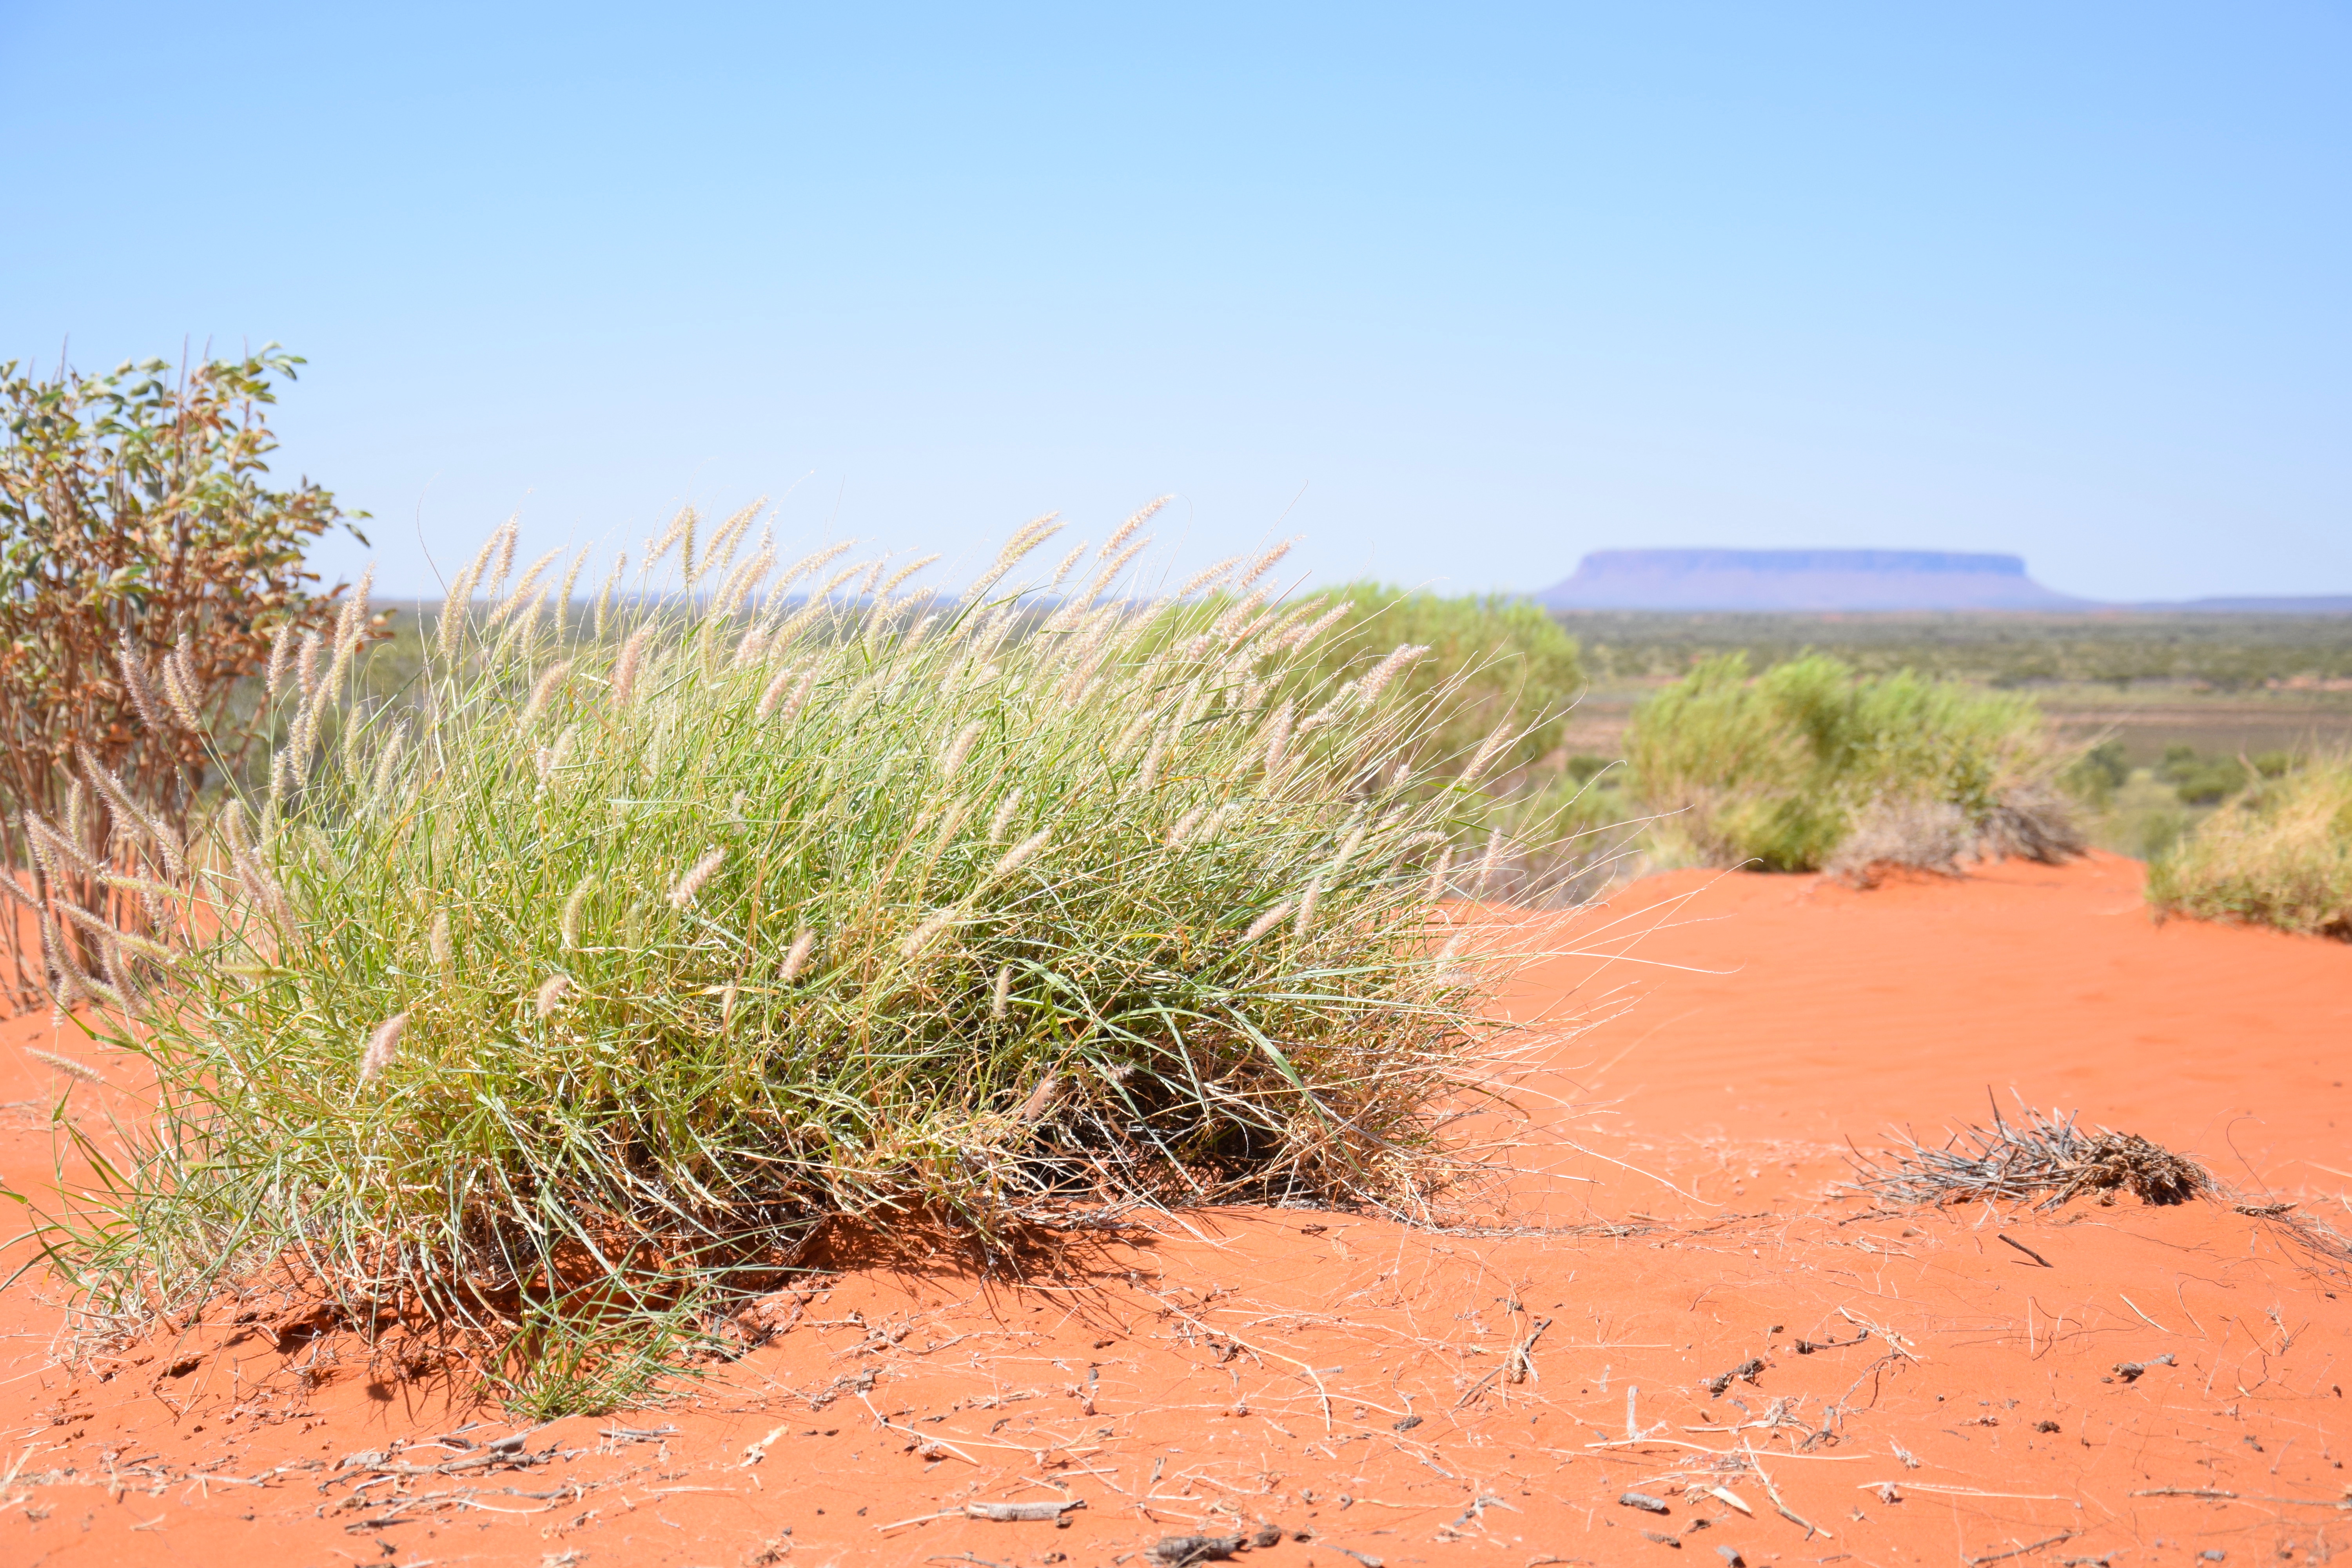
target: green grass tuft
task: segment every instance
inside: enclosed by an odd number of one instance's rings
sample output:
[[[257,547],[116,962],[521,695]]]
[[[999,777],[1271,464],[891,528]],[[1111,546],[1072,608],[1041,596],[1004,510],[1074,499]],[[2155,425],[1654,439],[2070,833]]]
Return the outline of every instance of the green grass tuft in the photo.
[[[1431,941],[1461,790],[1402,784],[1412,760],[1442,748],[1452,683],[1369,690],[1385,647],[1338,662],[1294,641],[1323,605],[1264,605],[1230,580],[1222,597],[1137,603],[1090,591],[1041,605],[1008,590],[949,600],[842,575],[807,597],[754,594],[773,555],[695,563],[667,606],[565,628],[540,590],[498,598],[514,547],[504,531],[460,581],[415,685],[396,700],[280,693],[292,714],[269,790],[225,815],[179,951],[145,986],[158,1002],[120,1030],[159,1078],[155,1124],[50,1238],[95,1323],[127,1324],[288,1264],[342,1300],[467,1326],[524,1359],[509,1394],[544,1414],[644,1380],[636,1346],[673,1335],[681,1311],[773,1285],[828,1218],[949,1227],[997,1247],[1023,1226],[1122,1205],[1254,1198],[1421,1211],[1448,1172],[1434,1114],[1481,1037],[1475,968]],[[1007,548],[998,576],[1052,531],[1030,530]]]

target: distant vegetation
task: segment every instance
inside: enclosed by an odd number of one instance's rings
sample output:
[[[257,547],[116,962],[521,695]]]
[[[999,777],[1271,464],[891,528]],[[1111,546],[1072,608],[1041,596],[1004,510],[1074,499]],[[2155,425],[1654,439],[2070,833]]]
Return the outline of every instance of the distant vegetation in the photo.
[[[2258,923],[2289,931],[2352,940],[2352,753],[2336,753],[2266,773],[2238,796],[2208,816],[2151,869],[2147,896],[2161,913]]]
[[[2042,718],[2031,700],[1902,672],[1871,677],[1824,655],[1805,656],[1753,674],[1745,655],[1731,653],[1711,658],[1638,707],[1626,743],[1631,789],[1659,820],[1650,831],[1669,859],[1681,852],[1704,863],[1806,871],[1835,865],[1853,838],[1873,850],[1853,869],[1881,861],[1938,867],[1979,847],[2054,858],[2078,847],[2069,811],[2051,782],[2058,768]]]
[[[1867,675],[1885,675],[1903,669],[2003,688],[2051,683],[2199,682],[2224,691],[2252,690],[2273,681],[2352,679],[2352,616],[2118,612],[2097,615],[1983,614],[1775,615],[1727,613],[1559,612],[1562,626],[1578,637],[1588,672],[1602,684],[1681,677],[1701,660],[1736,651],[1762,669],[1814,650],[1831,653]]]

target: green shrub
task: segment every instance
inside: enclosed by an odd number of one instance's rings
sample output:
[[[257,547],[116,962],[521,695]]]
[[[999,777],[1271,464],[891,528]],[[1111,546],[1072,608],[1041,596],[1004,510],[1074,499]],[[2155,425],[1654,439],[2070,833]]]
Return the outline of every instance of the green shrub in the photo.
[[[1773,870],[1811,870],[1825,867],[1865,810],[1882,802],[1896,812],[1914,802],[1950,806],[1966,830],[2004,852],[2063,856],[2072,839],[2064,811],[2046,784],[2051,761],[2041,715],[2026,698],[1979,691],[1906,672],[1863,678],[1840,660],[1818,655],[1790,660],[1752,678],[1744,654],[1713,658],[1637,708],[1626,743],[1635,785],[1653,812],[1675,814],[1655,830],[1670,855],[1678,843],[1690,857],[1712,865],[1756,864]]]
[[[2105,808],[2131,779],[2132,770],[2123,742],[2111,738],[2094,744],[2065,771],[2064,779],[2069,787],[2096,808]]]
[[[2158,914],[2236,921],[2352,940],[2352,754],[2337,753],[2263,781],[2204,820],[2168,856],[2151,866],[2147,896]]]
[[[1481,771],[1489,779],[1511,773],[1556,749],[1570,708],[1586,683],[1576,644],[1551,616],[1531,601],[1503,595],[1446,596],[1360,582],[1319,591],[1304,602],[1353,607],[1289,678],[1308,687],[1358,677],[1402,643],[1429,650],[1398,679],[1407,700],[1422,700],[1443,689],[1448,694],[1426,747],[1427,764],[1441,777],[1460,770],[1501,725],[1518,732]]]
[[[2211,805],[2244,788],[2250,780],[2247,768],[2236,756],[2201,752],[2191,745],[2178,744],[2168,747],[2154,776],[2173,787],[2182,803],[2193,805]]]
[[[651,1332],[698,1301],[770,1283],[827,1216],[947,1225],[989,1239],[1074,1205],[1249,1196],[1417,1209],[1444,1173],[1433,1110],[1481,1027],[1472,971],[1430,940],[1449,798],[1396,785],[1404,761],[1440,743],[1454,688],[1397,679],[1406,658],[1319,685],[1297,675],[1293,637],[1323,606],[1101,599],[1109,581],[1030,619],[1018,595],[898,598],[869,571],[852,599],[749,598],[774,555],[696,560],[690,525],[683,553],[700,609],[659,611],[582,643],[548,615],[539,567],[510,587],[511,531],[459,578],[412,702],[360,707],[321,755],[333,688],[299,696],[268,798],[229,810],[200,887],[220,934],[177,954],[150,980],[173,998],[118,1040],[150,1058],[161,1081],[160,1117],[96,1213],[52,1231],[100,1317],[166,1309],[288,1257],[344,1300],[418,1308],[483,1331],[579,1347],[614,1315]],[[1006,548],[998,578],[1052,530],[1033,527]]]

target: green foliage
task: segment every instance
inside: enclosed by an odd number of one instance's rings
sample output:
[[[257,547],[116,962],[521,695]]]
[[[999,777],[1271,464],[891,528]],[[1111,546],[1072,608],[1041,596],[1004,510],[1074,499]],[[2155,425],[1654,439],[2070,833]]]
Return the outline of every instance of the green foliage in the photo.
[[[2157,778],[2173,787],[2181,802],[2190,805],[2213,805],[2244,788],[2250,779],[2247,766],[2234,756],[2201,753],[2192,745],[2174,745],[2167,748],[2162,761],[2154,771]]]
[[[289,638],[325,625],[335,595],[311,593],[302,557],[310,542],[352,520],[315,483],[272,488],[266,459],[276,445],[266,420],[275,376],[291,380],[300,361],[271,347],[239,361],[205,362],[174,379],[163,361],[124,365],[102,376],[59,372],[46,380],[0,364],[0,403],[8,434],[0,454],[0,719],[10,742],[0,755],[0,862],[34,870],[38,893],[61,878],[78,907],[112,903],[58,841],[102,858],[121,806],[99,773],[110,773],[171,832],[179,833],[208,770],[232,765],[258,731],[239,689]],[[39,988],[38,966],[15,947],[15,921],[5,921],[19,1004]],[[80,951],[85,933],[68,925],[50,939]],[[28,811],[55,830],[47,839],[23,818]]]
[[[1628,760],[1639,790],[1654,812],[1679,814],[1658,833],[1686,839],[1695,857],[1716,865],[1753,863],[1776,871],[1820,869],[1853,829],[1858,812],[1878,800],[1933,802],[1954,807],[1970,829],[1986,829],[2021,789],[2047,771],[2042,723],[2032,703],[2014,696],[1987,693],[1901,671],[1887,677],[1862,677],[1843,661],[1817,654],[1790,660],[1753,679],[1744,654],[1713,658],[1637,708],[1627,739]]]
[[[2094,806],[2105,807],[2130,779],[2132,771],[2123,742],[2109,738],[2092,746],[2065,771],[2065,783]]]
[[[2352,941],[2352,754],[2337,752],[2261,780],[2223,808],[2207,816],[2173,853],[2152,866],[2147,885],[2148,900],[2159,914],[2251,922]]]
[[[1314,659],[1301,663],[1290,679],[1304,688],[1360,677],[1401,644],[1429,650],[1396,679],[1408,701],[1419,702],[1442,690],[1449,695],[1424,752],[1431,768],[1441,778],[1463,768],[1498,725],[1522,731],[1483,770],[1488,776],[1510,773],[1556,749],[1568,710],[1586,682],[1577,647],[1550,615],[1529,600],[1502,595],[1451,597],[1360,582],[1319,591],[1301,603],[1327,606],[1351,603],[1356,609],[1319,643]]]
[[[1986,613],[1802,614],[1560,611],[1562,624],[1579,638],[1591,677],[1603,684],[1679,677],[1704,659],[1729,652],[1746,653],[1754,668],[1769,668],[1814,650],[1831,653],[1867,675],[1888,675],[1903,669],[1993,685],[2192,683],[2228,691],[2257,690],[2270,684],[2352,678],[2352,618],[2336,616],[2113,611],[2076,615]]]
[[[357,706],[330,745],[337,689],[276,696],[295,709],[267,797],[226,817],[178,952],[149,979],[173,997],[121,1039],[155,1067],[161,1119],[108,1189],[51,1233],[100,1318],[168,1308],[289,1256],[346,1300],[418,1307],[497,1339],[530,1365],[509,1380],[525,1407],[549,1414],[643,1371],[627,1348],[675,1331],[678,1312],[773,1281],[827,1216],[954,1227],[988,1240],[1075,1205],[1255,1196],[1419,1209],[1444,1171],[1434,1113],[1483,1025],[1471,967],[1430,942],[1453,795],[1398,785],[1401,763],[1437,744],[1454,687],[1369,692],[1301,677],[1294,636],[1319,608],[1074,599],[1028,616],[1018,595],[961,602],[750,598],[774,554],[691,562],[679,596],[602,641],[567,637],[532,590],[509,589],[510,531],[458,580],[412,703]],[[1052,531],[1028,531],[1002,570]]]

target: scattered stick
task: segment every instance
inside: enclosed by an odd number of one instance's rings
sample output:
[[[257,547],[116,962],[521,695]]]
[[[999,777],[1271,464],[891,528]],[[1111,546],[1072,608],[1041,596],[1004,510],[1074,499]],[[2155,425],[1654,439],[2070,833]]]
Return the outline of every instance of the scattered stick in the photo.
[[[1778,1512],[1785,1519],[1805,1530],[1808,1541],[1816,1531],[1825,1539],[1835,1539],[1832,1532],[1808,1521],[1790,1509],[1767,1473],[1759,1463],[1751,1445],[1743,1437],[1740,1445],[1747,1457],[1749,1467],[1757,1475]]]
[[[1969,1568],[1979,1568],[1983,1565],[2016,1557],[2056,1544],[2070,1539],[2078,1532],[2072,1530],[2066,1530],[2046,1539],[1995,1553],[1963,1559]]]
[[[1997,1238],[2022,1253],[2045,1268],[2055,1268],[2043,1256],[2004,1232],[1996,1232]]]
[[[2178,1364],[2172,1352],[2166,1352],[2145,1363],[2117,1363],[2114,1368],[2114,1376],[2127,1384],[2134,1383],[2147,1371],[2158,1365],[2173,1366]]]

